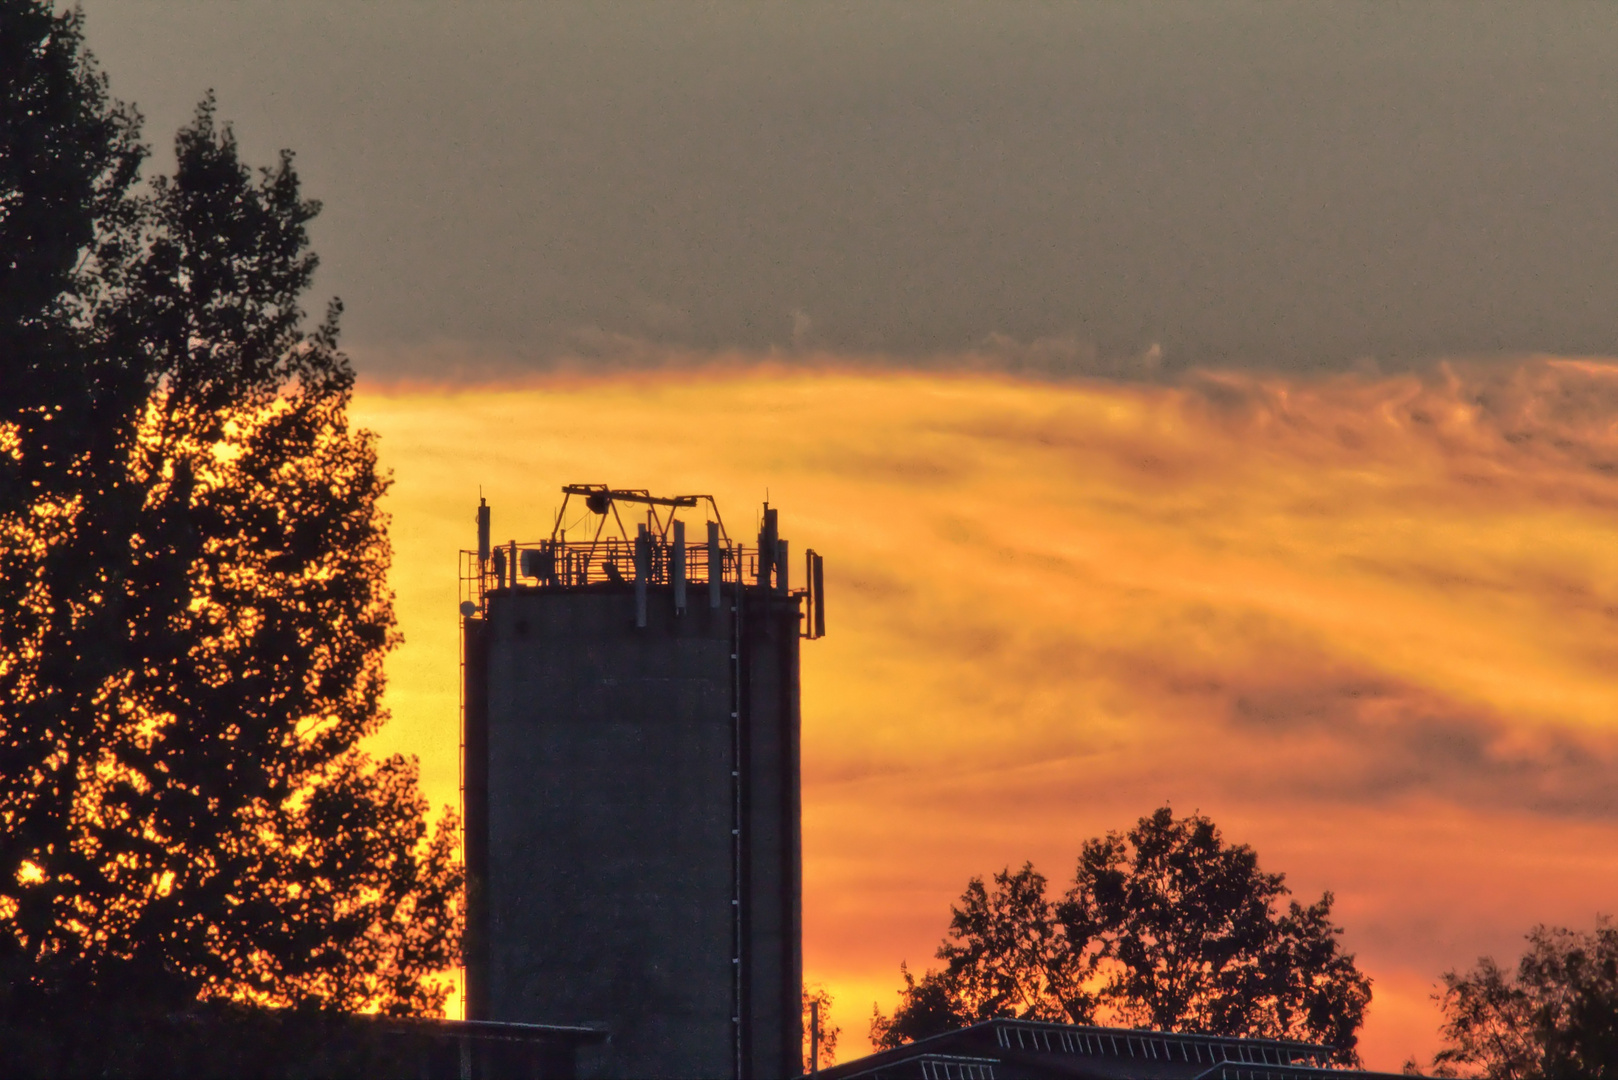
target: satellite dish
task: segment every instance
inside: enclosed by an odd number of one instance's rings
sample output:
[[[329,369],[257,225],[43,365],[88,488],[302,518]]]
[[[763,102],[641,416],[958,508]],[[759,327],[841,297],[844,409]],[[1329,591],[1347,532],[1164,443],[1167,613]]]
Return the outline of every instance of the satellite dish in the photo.
[[[478,609],[478,605],[471,600],[461,602],[459,609],[461,615],[469,618],[475,615]]]

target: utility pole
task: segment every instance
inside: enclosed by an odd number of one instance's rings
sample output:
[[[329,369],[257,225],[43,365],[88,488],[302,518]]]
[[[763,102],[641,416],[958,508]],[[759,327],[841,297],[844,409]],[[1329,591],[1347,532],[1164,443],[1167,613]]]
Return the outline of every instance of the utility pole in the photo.
[[[818,1075],[818,1059],[820,1035],[820,1001],[816,998],[812,998],[810,1004],[811,1023],[810,1040],[811,1059],[809,1072],[811,1076]]]

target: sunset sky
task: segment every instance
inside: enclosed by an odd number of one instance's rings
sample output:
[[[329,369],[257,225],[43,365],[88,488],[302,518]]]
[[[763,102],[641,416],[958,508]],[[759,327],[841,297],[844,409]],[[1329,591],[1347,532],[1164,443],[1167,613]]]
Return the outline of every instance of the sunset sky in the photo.
[[[473,543],[478,487],[492,505],[496,540],[547,536],[562,481],[599,481],[715,495],[734,533],[751,536],[766,489],[790,541],[826,554],[829,636],[803,649],[806,975],[833,990],[848,1053],[862,1041],[872,1002],[892,1010],[899,961],[927,964],[967,877],[1031,859],[1056,882],[1069,877],[1082,839],[1123,827],[1162,803],[1208,814],[1308,899],[1332,889],[1346,940],[1376,984],[1364,1042],[1368,1064],[1391,1069],[1436,1049],[1436,1012],[1427,998],[1440,972],[1491,952],[1506,958],[1535,921],[1588,925],[1618,887],[1618,803],[1613,793],[1618,707],[1618,365],[1543,359],[1390,378],[1205,376],[1171,387],[847,370],[826,356],[797,371],[735,358],[717,367],[467,388],[372,384],[353,416],[382,435],[383,461],[394,470],[395,583],[406,644],[390,660],[392,722],[377,746],[419,753],[434,802],[456,801],[456,549]]]
[[[173,132],[210,87],[252,161],[292,147],[308,193],[326,205],[311,234],[323,260],[310,309],[339,294],[361,383],[353,418],[381,435],[404,646],[389,660],[391,720],[376,746],[419,754],[434,803],[456,802],[456,550],[470,544],[479,491],[492,503],[497,540],[546,536],[561,484],[581,481],[715,495],[736,535],[747,536],[767,491],[790,541],[827,557],[829,634],[803,652],[806,974],[834,992],[844,1058],[861,1049],[872,1002],[891,1009],[900,961],[926,966],[967,877],[1030,859],[1059,885],[1083,842],[1163,805],[1208,814],[1309,900],[1326,889],[1376,992],[1364,1040],[1368,1065],[1392,1069],[1437,1047],[1434,980],[1485,952],[1511,959],[1535,922],[1588,926],[1618,891],[1618,216],[1618,5],[1176,2],[635,3],[393,0],[83,0],[88,37],[118,96],[139,103],[160,170]]]

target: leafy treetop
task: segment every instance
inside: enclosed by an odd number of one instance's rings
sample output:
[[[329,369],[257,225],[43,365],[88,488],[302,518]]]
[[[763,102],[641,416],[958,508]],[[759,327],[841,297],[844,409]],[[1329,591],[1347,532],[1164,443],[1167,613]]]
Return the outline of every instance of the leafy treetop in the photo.
[[[1608,918],[1598,918],[1593,932],[1538,926],[1527,937],[1529,945],[1513,974],[1486,956],[1471,971],[1443,975],[1443,988],[1435,997],[1443,1012],[1446,1047],[1436,1055],[1433,1072],[1440,1076],[1471,1076],[1497,1080],[1609,1080],[1618,1075],[1618,930]]]
[[[311,330],[299,303],[317,265],[305,229],[319,207],[302,196],[290,153],[256,174],[241,162],[231,129],[216,122],[211,96],[176,140],[176,172],[139,187],[138,116],[113,100],[82,43],[82,17],[34,0],[0,0],[0,366],[0,946],[0,1009],[44,1004],[62,994],[171,1007],[201,998],[433,1014],[448,990],[434,975],[456,962],[461,912],[452,815],[430,828],[412,759],[370,760],[358,744],[382,724],[382,658],[398,637],[386,577],[390,557],[374,437],[347,424],[354,372],[337,346],[338,304]]]
[[[1357,1062],[1357,1034],[1370,998],[1370,982],[1341,949],[1329,892],[1312,905],[1276,906],[1289,895],[1282,875],[1262,872],[1251,847],[1226,844],[1213,822],[1200,814],[1178,819],[1164,806],[1123,834],[1113,833],[1084,843],[1072,886],[1059,900],[1047,897],[1047,880],[1030,865],[994,874],[992,889],[980,877],[970,880],[937,955],[946,965],[917,979],[901,964],[901,1005],[892,1018],[874,1014],[871,1040],[881,1049],[997,1016],[1074,1023],[1102,1022],[1175,1031],[1301,1039],[1329,1045],[1343,1063]]]

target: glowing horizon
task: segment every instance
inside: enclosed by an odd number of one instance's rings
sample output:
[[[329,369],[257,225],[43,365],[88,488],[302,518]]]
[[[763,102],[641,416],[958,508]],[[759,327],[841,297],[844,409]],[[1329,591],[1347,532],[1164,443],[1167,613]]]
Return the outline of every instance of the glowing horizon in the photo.
[[[1368,1066],[1390,1070],[1437,1047],[1436,1012],[1426,997],[1441,971],[1490,952],[1506,960],[1536,921],[1587,926],[1618,875],[1598,853],[1618,838],[1618,809],[1608,791],[1618,748],[1618,548],[1618,369],[1604,362],[1536,359],[1508,367],[1443,369],[1426,377],[1306,379],[1211,373],[1176,385],[1031,381],[990,374],[776,369],[744,365],[467,388],[363,385],[351,417],[382,434],[403,645],[389,660],[391,721],[376,746],[418,753],[433,804],[457,801],[456,551],[469,545],[480,484],[494,511],[495,538],[547,536],[561,483],[580,481],[714,494],[738,537],[767,489],[795,552],[809,545],[827,556],[828,638],[804,645],[805,971],[834,994],[844,1060],[862,1052],[871,1002],[892,1010],[899,961],[926,968],[966,879],[1031,859],[1060,889],[1084,838],[1126,827],[1161,803],[1209,814],[1233,842],[1246,842],[1306,900],[1332,889],[1347,945],[1376,983],[1362,1045]]]

